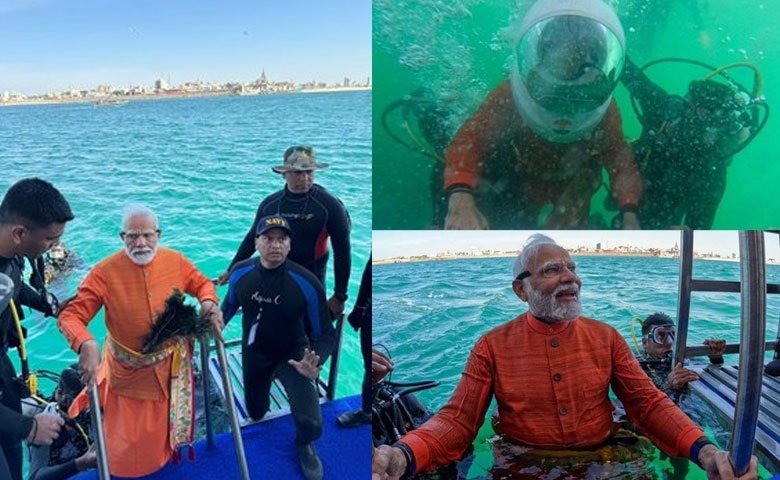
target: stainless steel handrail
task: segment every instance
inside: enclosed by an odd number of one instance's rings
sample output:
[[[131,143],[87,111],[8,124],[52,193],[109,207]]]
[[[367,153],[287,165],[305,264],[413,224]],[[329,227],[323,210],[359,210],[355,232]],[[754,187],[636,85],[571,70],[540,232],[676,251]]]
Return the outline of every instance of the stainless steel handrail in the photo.
[[[233,401],[233,394],[232,385],[229,376],[229,372],[224,343],[222,340],[217,338],[215,340],[224,392],[226,401],[225,402],[231,422],[232,433],[238,464],[240,471],[242,480],[250,480],[247,463],[240,427],[236,412],[235,405]],[[208,374],[206,369],[204,375]]]
[[[92,383],[88,388],[89,401],[90,405],[90,413],[97,449],[98,475],[101,480],[110,480],[110,475],[108,462],[104,428],[98,390],[96,384]]]
[[[730,456],[736,475],[742,475],[748,471],[753,450],[761,395],[766,311],[766,284],[763,233],[759,231],[739,231],[741,285],[741,328],[739,364],[734,420],[729,448]]]

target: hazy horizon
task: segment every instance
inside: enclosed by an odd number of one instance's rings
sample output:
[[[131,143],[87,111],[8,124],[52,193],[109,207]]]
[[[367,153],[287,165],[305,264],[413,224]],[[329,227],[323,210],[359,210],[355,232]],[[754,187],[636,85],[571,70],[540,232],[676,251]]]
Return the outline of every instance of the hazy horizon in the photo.
[[[520,249],[529,235],[538,231],[403,231],[375,230],[373,234],[373,256],[375,260],[423,255],[432,255],[449,250],[454,252],[472,249],[485,250],[516,251]],[[622,245],[627,245],[646,249],[653,248],[666,249],[680,243],[680,231],[653,231],[601,230],[582,231],[562,230],[560,231],[539,231],[551,237],[564,248],[573,249],[580,247],[595,247],[596,243],[601,243],[603,248],[612,248]],[[738,231],[695,231],[694,236],[694,250],[700,253],[712,253],[724,256],[739,254]],[[765,258],[780,259],[780,242],[776,234],[765,233]]]
[[[0,90],[34,95],[70,89],[90,90],[99,85],[126,87],[133,85],[152,85],[156,79],[163,78],[175,85],[190,81],[216,82],[251,82],[265,72],[269,81],[342,83],[345,77],[362,84],[371,74],[371,2],[343,0],[324,3],[299,0],[284,2],[229,0],[222,2],[156,2],[144,0],[106,4],[97,0],[10,0],[0,4],[0,42],[4,45],[0,65]]]

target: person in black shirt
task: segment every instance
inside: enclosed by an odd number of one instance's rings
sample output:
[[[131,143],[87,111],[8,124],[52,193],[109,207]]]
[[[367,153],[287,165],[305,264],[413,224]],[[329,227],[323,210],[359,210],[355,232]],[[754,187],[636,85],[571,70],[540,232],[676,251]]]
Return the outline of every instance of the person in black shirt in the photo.
[[[334,266],[335,282],[334,293],[328,301],[328,306],[334,316],[342,315],[344,309],[351,266],[350,239],[351,220],[343,203],[321,186],[314,183],[314,171],[328,167],[328,163],[317,163],[313,148],[308,146],[295,146],[287,149],[284,154],[284,165],[272,167],[273,171],[283,175],[286,183],[283,189],[265,198],[259,205],[254,222],[244,238],[228,268],[218,279],[219,286],[227,282],[232,268],[236,263],[249,257],[254,253],[255,233],[261,218],[272,215],[279,215],[288,221],[295,240],[289,255],[290,259],[312,272],[324,286],[327,263],[329,255],[327,242],[329,237],[334,251]]]
[[[0,312],[0,450],[0,474],[6,468],[12,480],[22,480],[22,450],[21,441],[26,438],[29,443],[49,446],[57,437],[63,421],[60,417],[40,414],[30,418],[21,414],[21,399],[25,387],[19,382],[8,354],[9,349],[18,346],[20,341],[17,333],[12,307],[21,315],[19,305],[24,304],[51,314],[55,313],[40,293],[23,282],[22,275],[24,257],[37,258],[58,242],[64,231],[66,223],[75,218],[68,203],[58,190],[44,180],[33,178],[19,181],[10,187],[0,204],[0,272],[8,276],[13,284],[12,303]]]
[[[230,274],[228,292],[222,306],[225,324],[231,319],[240,307],[242,311],[242,360],[246,406],[252,419],[260,419],[267,413],[270,403],[269,394],[274,376],[279,378],[288,396],[297,432],[295,441],[304,474],[308,480],[323,478],[323,469],[313,443],[322,434],[322,419],[317,389],[315,383],[324,362],[332,352],[335,345],[335,331],[331,322],[323,288],[319,281],[311,272],[287,258],[291,248],[291,227],[283,216],[269,216],[259,219],[255,243],[260,256],[237,263]]]
[[[372,322],[371,295],[371,285],[372,279],[371,256],[370,256],[363,272],[357,299],[352,311],[347,318],[353,328],[360,331],[361,351],[364,362],[364,377],[362,387],[362,400],[361,409],[351,412],[345,412],[339,416],[337,420],[342,426],[351,427],[371,423],[372,419]]]
[[[52,445],[29,445],[30,480],[63,480],[71,477],[82,471],[96,467],[97,463],[96,451],[94,445],[90,446],[89,430],[90,426],[90,417],[89,410],[84,410],[76,418],[67,422],[61,431],[61,434]],[[48,404],[37,407],[54,415],[59,415],[67,411],[74,399],[84,387],[77,363],[61,371],[57,387],[50,399]]]
[[[663,229],[685,227],[692,229],[711,229],[717,209],[726,189],[727,171],[734,154],[748,145],[761,129],[753,117],[759,101],[733,86],[711,80],[691,81],[685,97],[670,94],[650,80],[643,71],[628,59],[621,80],[641,108],[642,135],[631,146],[644,182],[644,193],[637,212],[640,225],[647,229]]]

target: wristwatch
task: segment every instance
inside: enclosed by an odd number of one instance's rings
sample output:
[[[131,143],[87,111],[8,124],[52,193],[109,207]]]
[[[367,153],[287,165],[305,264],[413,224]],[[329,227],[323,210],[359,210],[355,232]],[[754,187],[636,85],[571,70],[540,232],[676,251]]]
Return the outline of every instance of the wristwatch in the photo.
[[[345,302],[348,298],[348,295],[344,293],[334,293],[333,297],[339,301],[341,302]]]
[[[714,445],[708,438],[703,436],[696,440],[692,446],[690,452],[690,460],[696,464],[703,469],[703,468],[699,461],[699,454],[702,448],[708,445]]]

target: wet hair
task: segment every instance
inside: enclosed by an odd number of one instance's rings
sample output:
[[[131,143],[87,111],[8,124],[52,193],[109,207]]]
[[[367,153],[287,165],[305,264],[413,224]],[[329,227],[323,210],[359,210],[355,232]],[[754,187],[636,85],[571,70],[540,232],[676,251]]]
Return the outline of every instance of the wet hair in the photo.
[[[158,219],[155,213],[149,208],[140,204],[131,204],[126,206],[123,210],[122,222],[121,225],[122,231],[126,231],[131,219],[137,217],[145,217],[150,219],[154,222],[155,228],[159,227]]]
[[[653,314],[648,316],[642,324],[642,334],[643,336],[648,334],[654,326],[663,325],[674,326],[675,324],[669,315],[662,312],[657,312]]]
[[[744,112],[744,107],[737,102],[737,90],[728,85],[710,80],[702,81],[693,81],[689,84],[688,99],[696,108],[704,109],[709,113],[708,121],[712,126],[734,129],[741,128],[744,123],[749,123],[749,115],[746,120],[739,114]]]
[[[77,364],[73,364],[65,369],[61,372],[58,387],[61,395],[65,398],[63,402],[69,407],[73,400],[84,387]]]
[[[536,233],[531,235],[526,241],[522,249],[518,253],[513,266],[513,278],[517,278],[520,273],[528,269],[530,258],[536,254],[543,245],[558,245],[553,239],[543,234]]]
[[[688,94],[690,99],[699,106],[709,111],[713,111],[724,108],[733,109],[736,107],[735,102],[735,93],[734,89],[724,84],[710,80],[705,80],[701,81],[692,81],[689,85]]]
[[[38,178],[28,178],[17,182],[9,188],[0,204],[0,224],[20,223],[29,228],[46,228],[55,223],[64,223],[75,219],[69,204],[62,194],[50,183]]]

